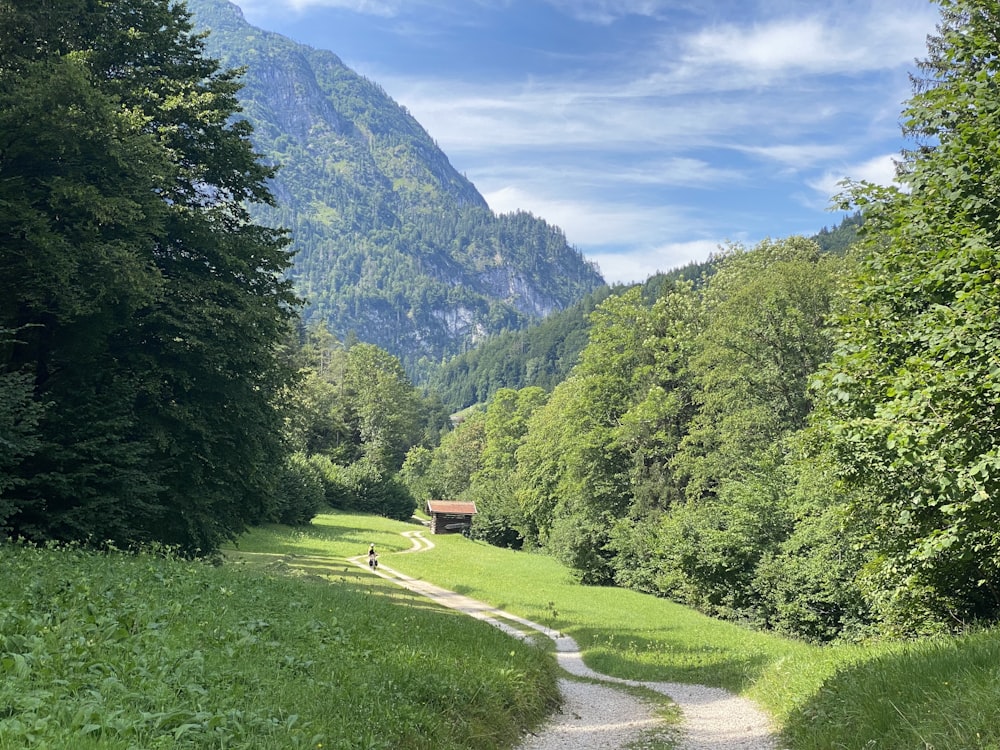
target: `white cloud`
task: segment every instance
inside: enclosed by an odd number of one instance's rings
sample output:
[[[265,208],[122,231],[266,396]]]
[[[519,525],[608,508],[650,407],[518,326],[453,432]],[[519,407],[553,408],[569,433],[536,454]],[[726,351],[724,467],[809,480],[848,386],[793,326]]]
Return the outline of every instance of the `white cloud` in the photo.
[[[237,0],[237,4],[241,7],[243,11],[256,17],[266,18],[289,10],[299,13],[303,13],[313,8],[337,8],[361,14],[383,17],[393,17],[399,14],[402,7],[402,0]]]
[[[843,158],[848,150],[847,144],[835,144],[803,143],[801,144],[780,144],[769,146],[736,146],[737,150],[769,160],[797,170],[813,166],[818,163],[828,162],[832,159]]]
[[[746,26],[727,24],[704,28],[687,39],[683,67],[687,73],[707,69],[728,69],[765,82],[784,74],[857,75],[864,72],[891,69],[912,63],[916,53],[923,50],[927,31],[933,24],[931,13],[902,13],[887,3],[878,3],[861,17],[842,8],[835,14],[831,12],[803,17],[786,17]]]
[[[610,81],[591,80],[587,85],[556,80],[490,86],[486,96],[480,87],[453,81],[400,79],[374,74],[389,92],[410,110],[427,131],[451,153],[485,151],[500,155],[507,148],[590,148],[595,150],[622,149],[641,151],[655,148],[673,151],[714,144],[775,123],[780,113],[781,128],[794,130],[817,119],[817,110],[809,101],[779,113],[766,97],[729,98],[693,96],[693,91],[667,97],[639,82],[626,86]]]
[[[824,172],[822,176],[809,182],[809,186],[828,198],[843,191],[843,187],[840,183],[845,180],[864,181],[887,186],[894,183],[896,174],[895,165],[899,154],[884,154],[857,164],[847,165],[840,169],[830,169]]]
[[[549,4],[566,14],[579,20],[600,25],[608,25],[625,16],[634,15],[650,17],[657,17],[663,14],[666,9],[662,0],[547,0]],[[672,5],[683,6],[688,4],[676,2]]]
[[[531,193],[519,186],[507,186],[483,193],[492,210],[498,213],[507,213],[518,210],[528,211],[563,229],[570,243],[586,252],[587,248],[633,245],[649,245],[666,236],[673,236],[678,227],[690,225],[691,219],[675,208],[656,206],[651,207],[614,203],[611,199],[602,201],[568,198],[552,198],[540,193]]]
[[[627,163],[629,155],[610,154],[577,155],[568,154],[536,159],[529,164],[516,159],[509,162],[492,160],[469,168],[476,184],[484,190],[495,191],[513,184],[524,186],[549,186],[556,182],[561,186],[559,192],[566,194],[585,192],[591,190],[626,189],[632,186],[647,188],[662,187],[707,188],[723,184],[732,184],[746,181],[746,175],[735,169],[716,167],[701,159],[665,156],[661,157],[651,156],[632,164]]]
[[[658,272],[666,272],[686,265],[691,262],[700,262],[705,260],[724,243],[705,239],[685,242],[673,243],[616,253],[610,252],[596,252],[588,254],[588,258],[597,263],[606,281],[612,284],[619,283],[626,284],[642,282]]]

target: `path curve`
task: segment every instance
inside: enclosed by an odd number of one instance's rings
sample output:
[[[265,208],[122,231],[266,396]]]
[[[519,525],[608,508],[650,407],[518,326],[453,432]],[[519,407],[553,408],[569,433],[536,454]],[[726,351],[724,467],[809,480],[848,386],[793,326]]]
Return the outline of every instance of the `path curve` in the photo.
[[[683,717],[679,750],[778,750],[777,740],[768,717],[750,701],[721,689],[684,683],[626,680],[601,674],[586,666],[576,640],[553,629],[471,598],[412,577],[381,564],[373,573],[446,606],[491,624],[512,636],[523,639],[529,637],[508,622],[515,622],[527,629],[543,634],[554,641],[558,663],[568,674],[602,681],[605,686],[562,679],[559,684],[565,702],[558,715],[536,736],[528,739],[518,750],[617,750],[658,725],[652,706],[630,694],[606,686],[614,683],[647,688],[669,697],[679,708]],[[404,554],[434,549],[434,543],[417,530],[402,533],[413,545]],[[349,559],[353,564],[368,569],[367,555]]]

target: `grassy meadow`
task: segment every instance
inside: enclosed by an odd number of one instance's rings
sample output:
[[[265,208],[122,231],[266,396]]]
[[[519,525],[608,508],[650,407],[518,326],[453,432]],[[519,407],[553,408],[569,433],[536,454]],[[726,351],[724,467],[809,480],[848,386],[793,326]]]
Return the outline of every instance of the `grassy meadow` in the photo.
[[[0,601],[0,750],[28,748],[119,749],[193,748],[385,750],[512,747],[522,732],[544,718],[557,698],[553,659],[536,647],[514,641],[488,625],[437,607],[345,562],[342,557],[364,553],[370,540],[403,546],[381,519],[364,518],[361,538],[350,520],[331,534],[339,540],[317,549],[302,532],[270,529],[257,532],[229,563],[218,566],[150,554],[99,553],[0,545],[4,595]],[[311,553],[323,554],[323,560],[298,556]],[[263,554],[250,554],[251,540]]]
[[[489,626],[440,608],[345,561],[377,544],[383,565],[483,600],[564,631],[581,643],[588,665],[607,674],[636,679],[685,681],[724,687],[751,697],[772,713],[790,750],[1000,750],[1000,635],[995,631],[903,644],[815,646],[713,620],[670,602],[614,588],[580,587],[553,558],[492,548],[459,536],[432,536],[433,551],[398,555],[412,545],[400,532],[419,527],[384,519],[339,513],[321,515],[308,528],[264,527],[245,535],[218,566],[150,554],[135,555],[0,546],[5,597],[0,601],[0,748],[290,748],[384,750],[514,747],[523,729],[537,725],[557,699],[553,661],[545,651],[506,637]]]
[[[791,750],[1000,750],[1000,632],[994,630],[956,638],[942,638],[908,643],[844,644],[822,647],[717,621],[664,600],[615,588],[582,587],[572,581],[568,571],[553,558],[499,549],[458,536],[434,536],[435,549],[427,553],[387,556],[383,562],[393,568],[486,601],[570,634],[582,646],[586,662],[598,671],[625,678],[690,682],[723,687],[754,699],[772,714]]]

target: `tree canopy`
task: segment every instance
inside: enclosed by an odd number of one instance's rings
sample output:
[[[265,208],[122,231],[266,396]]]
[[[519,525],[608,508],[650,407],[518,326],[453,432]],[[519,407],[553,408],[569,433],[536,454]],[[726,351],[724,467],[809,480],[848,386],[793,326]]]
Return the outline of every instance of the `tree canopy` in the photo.
[[[0,374],[16,396],[3,402],[9,420],[34,433],[1,484],[0,524],[18,536],[132,543],[154,539],[205,552],[266,514],[273,491],[273,475],[284,455],[275,396],[290,378],[278,348],[298,305],[283,275],[290,263],[285,234],[250,222],[247,204],[272,200],[264,182],[273,172],[259,162],[248,140],[249,127],[237,117],[237,76],[206,57],[182,5],[164,0],[41,3],[9,0],[0,5],[0,287],[6,291],[0,303]],[[16,389],[30,382],[30,404]]]
[[[932,618],[959,621],[1000,616],[1000,508],[995,499],[1000,488],[1000,442],[997,437],[1000,354],[1000,159],[996,146],[1000,125],[1000,39],[997,35],[1000,14],[995,3],[969,0],[944,0],[938,34],[929,39],[928,54],[914,79],[914,93],[903,113],[905,128],[914,143],[899,162],[900,189],[856,184],[847,198],[866,212],[862,260],[839,322],[842,334],[831,366],[824,373],[824,383],[847,477],[870,490],[855,510],[869,527],[878,563],[869,573],[868,584],[887,617],[908,628]]]

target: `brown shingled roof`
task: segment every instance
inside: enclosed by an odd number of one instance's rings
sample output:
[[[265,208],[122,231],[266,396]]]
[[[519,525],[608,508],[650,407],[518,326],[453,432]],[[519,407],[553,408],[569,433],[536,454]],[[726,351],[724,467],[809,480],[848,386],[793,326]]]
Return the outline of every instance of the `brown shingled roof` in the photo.
[[[431,500],[427,502],[428,511],[431,513],[436,513],[462,515],[474,515],[478,512],[474,502],[455,501]]]

